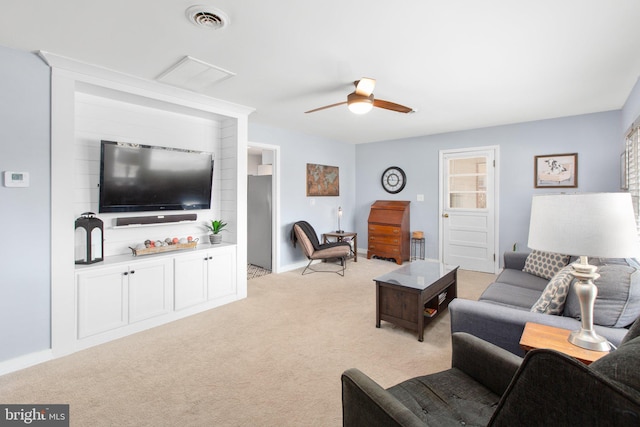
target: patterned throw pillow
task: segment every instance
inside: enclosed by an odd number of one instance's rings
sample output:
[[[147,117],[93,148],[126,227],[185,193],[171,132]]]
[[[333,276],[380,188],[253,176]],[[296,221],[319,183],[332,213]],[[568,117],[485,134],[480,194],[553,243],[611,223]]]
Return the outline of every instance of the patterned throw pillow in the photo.
[[[562,315],[568,293],[571,288],[571,284],[574,277],[572,273],[573,269],[571,265],[568,265],[561,269],[551,280],[536,303],[531,307],[531,312],[535,312],[554,315]]]
[[[555,253],[533,250],[527,257],[523,271],[549,280],[564,267],[568,264],[570,257],[569,255],[564,255]]]

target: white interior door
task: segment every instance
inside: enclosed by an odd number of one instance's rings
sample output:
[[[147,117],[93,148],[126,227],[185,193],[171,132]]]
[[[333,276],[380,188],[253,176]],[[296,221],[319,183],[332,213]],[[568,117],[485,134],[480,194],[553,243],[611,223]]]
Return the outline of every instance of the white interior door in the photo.
[[[444,263],[450,265],[458,265],[462,269],[493,273],[497,271],[496,243],[497,239],[496,214],[497,208],[495,159],[497,155],[497,146],[488,148],[461,150],[445,150],[440,152],[441,188],[440,208],[441,214],[440,222],[441,258]]]

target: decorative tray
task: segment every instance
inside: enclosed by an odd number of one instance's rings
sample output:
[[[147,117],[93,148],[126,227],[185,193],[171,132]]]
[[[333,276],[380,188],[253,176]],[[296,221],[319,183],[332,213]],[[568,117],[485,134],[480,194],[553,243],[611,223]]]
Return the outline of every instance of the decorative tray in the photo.
[[[142,249],[130,248],[132,250],[133,256],[147,255],[167,252],[179,250],[190,249],[194,248],[198,245],[196,241],[185,243],[179,243],[166,246],[152,247]]]

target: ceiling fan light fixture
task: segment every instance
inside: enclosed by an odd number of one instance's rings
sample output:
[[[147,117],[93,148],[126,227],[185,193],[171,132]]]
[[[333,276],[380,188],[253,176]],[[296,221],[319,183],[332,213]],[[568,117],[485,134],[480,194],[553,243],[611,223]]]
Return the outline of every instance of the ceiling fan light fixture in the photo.
[[[350,111],[360,115],[368,113],[374,107],[401,113],[410,113],[415,111],[403,105],[388,101],[377,99],[374,100],[374,96],[372,92],[375,86],[375,79],[369,78],[364,78],[354,81],[356,87],[354,92],[350,93],[347,97],[347,101],[344,101],[306,111],[305,114],[319,111],[342,105],[347,104]]]
[[[372,93],[370,96],[359,95],[354,92],[348,95],[348,99],[347,102],[349,110],[355,114],[359,114],[360,115],[368,113],[373,107],[373,102],[374,98]]]

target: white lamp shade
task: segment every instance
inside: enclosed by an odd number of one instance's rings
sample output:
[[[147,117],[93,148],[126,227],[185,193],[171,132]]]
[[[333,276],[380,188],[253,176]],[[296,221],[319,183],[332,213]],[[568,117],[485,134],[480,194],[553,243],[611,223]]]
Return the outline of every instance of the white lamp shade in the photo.
[[[533,196],[532,203],[528,245],[531,249],[580,256],[610,258],[629,258],[638,256],[638,238],[635,218],[630,193],[582,193],[580,194],[561,194]]]

